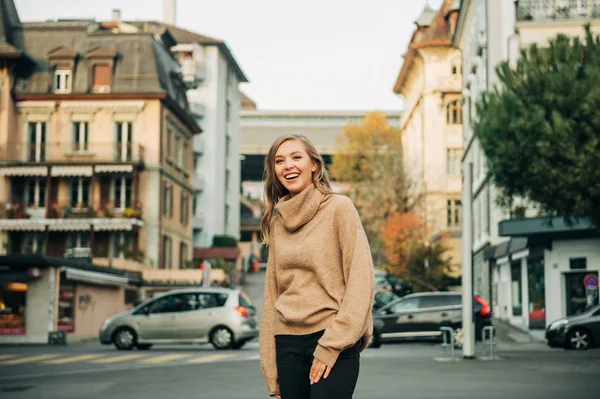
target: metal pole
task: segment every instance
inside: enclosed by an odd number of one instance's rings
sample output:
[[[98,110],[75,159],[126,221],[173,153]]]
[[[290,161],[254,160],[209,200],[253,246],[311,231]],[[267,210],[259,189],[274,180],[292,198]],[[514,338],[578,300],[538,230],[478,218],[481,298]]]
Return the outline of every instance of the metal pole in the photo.
[[[466,161],[463,164],[463,171],[464,177],[462,195],[463,210],[462,233],[462,299],[464,340],[463,347],[463,358],[475,358],[475,336],[473,314],[473,283],[472,252],[472,182],[473,165],[472,162]]]

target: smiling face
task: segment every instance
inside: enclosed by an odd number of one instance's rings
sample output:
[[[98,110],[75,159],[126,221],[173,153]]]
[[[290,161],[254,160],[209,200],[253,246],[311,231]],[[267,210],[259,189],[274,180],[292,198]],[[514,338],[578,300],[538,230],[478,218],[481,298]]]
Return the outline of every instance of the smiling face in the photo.
[[[304,144],[297,140],[288,140],[281,144],[275,155],[274,162],[275,174],[280,182],[289,192],[291,197],[301,192],[312,183],[312,175],[317,169],[317,165],[310,157],[306,151]]]

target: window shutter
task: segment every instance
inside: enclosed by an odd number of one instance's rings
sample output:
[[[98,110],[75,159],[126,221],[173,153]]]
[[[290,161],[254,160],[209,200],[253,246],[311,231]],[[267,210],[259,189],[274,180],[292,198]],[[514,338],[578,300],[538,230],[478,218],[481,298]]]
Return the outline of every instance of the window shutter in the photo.
[[[93,73],[93,86],[111,86],[111,73],[109,65],[95,65]]]

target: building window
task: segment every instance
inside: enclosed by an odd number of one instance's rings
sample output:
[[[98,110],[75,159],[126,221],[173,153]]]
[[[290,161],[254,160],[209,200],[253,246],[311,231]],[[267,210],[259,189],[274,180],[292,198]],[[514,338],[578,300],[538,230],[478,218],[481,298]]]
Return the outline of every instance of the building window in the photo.
[[[461,124],[462,122],[462,108],[458,100],[455,100],[447,105],[447,123],[450,124]]]
[[[25,234],[25,237],[23,241],[22,253],[44,253],[44,233],[40,232],[30,232]]]
[[[177,165],[181,165],[182,157],[181,139],[180,135],[176,134],[175,137],[175,143],[174,147],[175,151],[175,164]]]
[[[94,65],[93,70],[93,91],[97,93],[101,93],[110,92],[111,84],[111,67],[108,65],[104,65],[100,64],[98,65]]]
[[[73,146],[72,150],[78,152],[88,151],[89,130],[88,127],[89,127],[88,122],[74,122],[73,125]]]
[[[43,162],[47,159],[45,158],[46,150],[46,123],[42,122],[31,122],[28,124],[29,136],[28,161],[33,162]]]
[[[71,180],[71,207],[73,207],[75,212],[81,208],[87,208],[89,204],[90,179],[85,177],[81,177]]]
[[[447,175],[460,175],[461,167],[462,149],[447,149]]]
[[[162,254],[162,260],[161,265],[163,269],[171,269],[171,257],[172,255],[171,240],[167,235],[163,236],[162,245],[163,249]]]
[[[112,182],[113,190],[113,197],[112,199],[116,208],[124,209],[132,206],[132,198],[133,178],[130,176],[123,176],[119,177],[115,177]]]
[[[229,100],[226,100],[226,121],[230,121],[231,119],[231,104]]]
[[[166,151],[168,159],[173,157],[173,144],[172,146],[173,134],[174,134],[172,129],[168,127],[167,131],[167,135],[166,140],[167,140],[166,147]]]
[[[454,63],[451,67],[451,74],[454,75],[458,75],[459,71],[459,65],[455,64]]]
[[[68,248],[89,248],[90,243],[89,242],[90,236],[89,232],[72,232],[68,234],[67,242]]]
[[[227,203],[225,206],[224,219],[224,228],[227,230],[229,222],[229,219],[230,207]]]
[[[60,69],[60,67],[55,70],[54,77],[54,93],[70,93],[72,85],[72,71],[68,69]]]
[[[230,139],[229,132],[226,136],[226,145],[225,149],[226,153],[226,158],[228,158],[230,153],[231,141],[231,137]]]
[[[116,122],[116,142],[115,161],[128,162],[132,160],[132,140],[133,126],[132,122]]]
[[[180,264],[178,268],[183,269],[187,268],[187,254],[188,250],[186,244],[182,242],[181,244],[180,242]]]
[[[512,306],[512,316],[522,316],[522,283],[521,260],[511,262],[511,284]]]
[[[46,195],[47,183],[46,178],[34,178],[26,181],[26,189],[25,193],[26,205],[31,208],[44,208],[46,201]]]
[[[461,211],[461,200],[449,199],[447,202],[447,226],[450,228],[460,228],[462,219]]]
[[[163,188],[163,215],[168,218],[172,218],[173,203],[172,205],[173,195],[173,190],[172,185],[169,181],[164,181]]]
[[[112,234],[112,238],[111,249],[113,257],[118,258],[132,259],[133,249],[133,237],[131,232],[119,232]]]
[[[182,192],[181,197],[181,219],[180,221],[182,225],[187,225],[189,221],[189,194],[185,192]]]
[[[189,144],[189,140],[183,138],[182,143],[183,143],[182,150],[182,161],[181,166],[187,171],[189,167],[188,162]]]

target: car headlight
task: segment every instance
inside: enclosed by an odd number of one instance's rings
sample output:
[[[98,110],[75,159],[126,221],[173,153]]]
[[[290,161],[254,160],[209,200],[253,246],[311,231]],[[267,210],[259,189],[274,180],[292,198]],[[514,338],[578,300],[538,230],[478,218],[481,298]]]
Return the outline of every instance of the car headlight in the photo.
[[[554,322],[550,325],[550,329],[558,329],[563,326],[569,323],[567,319],[561,319]]]

